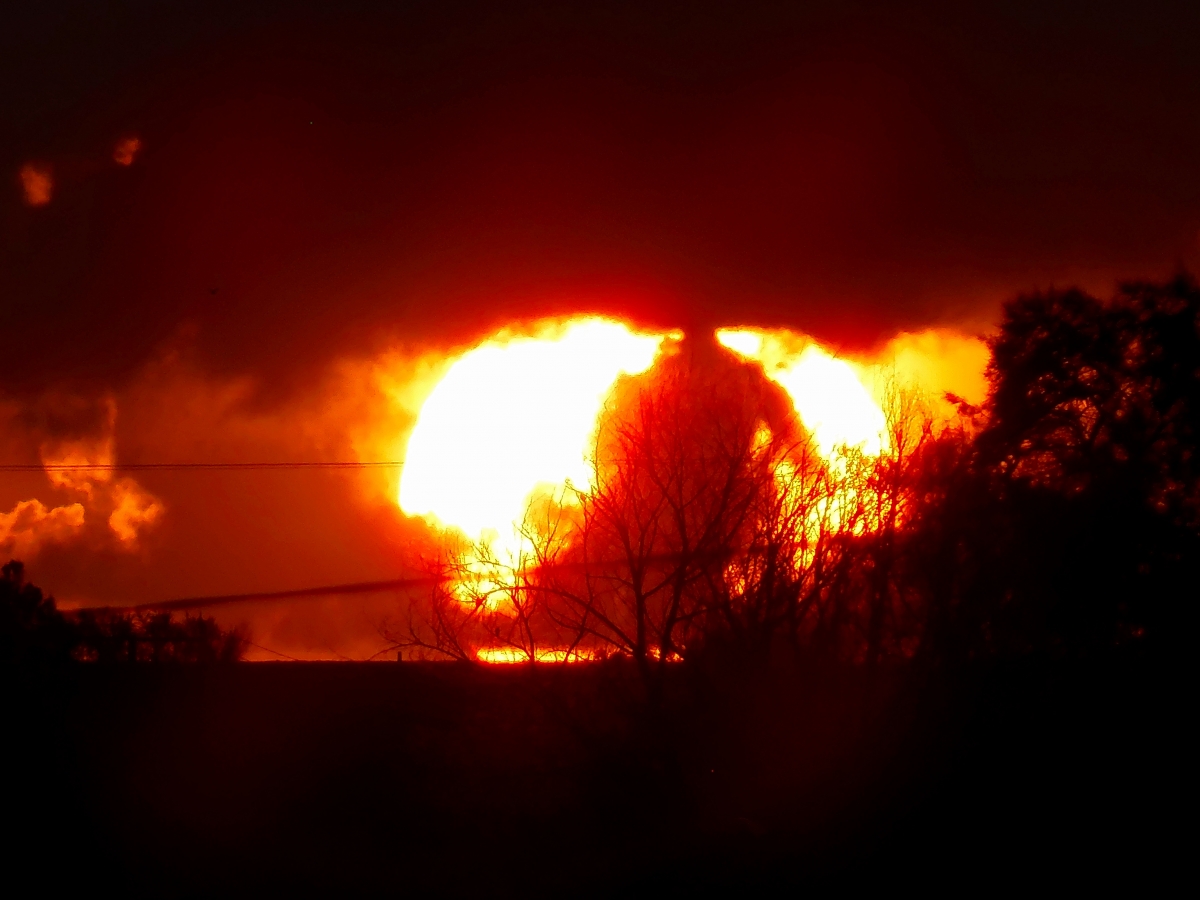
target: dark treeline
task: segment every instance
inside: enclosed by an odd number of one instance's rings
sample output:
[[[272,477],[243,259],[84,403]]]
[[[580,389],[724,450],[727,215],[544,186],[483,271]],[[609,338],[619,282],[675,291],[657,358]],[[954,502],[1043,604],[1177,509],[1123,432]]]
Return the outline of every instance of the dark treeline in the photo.
[[[211,617],[187,617],[180,619],[169,613],[134,613],[84,609],[65,613],[57,608],[55,601],[25,579],[23,563],[12,560],[0,569],[0,665],[41,667],[65,665],[74,662],[175,662],[198,663],[232,662],[241,658],[247,641],[239,631],[222,629]]]
[[[989,395],[980,408],[949,395],[960,415],[949,423],[935,421],[923,399],[896,384],[887,407],[886,447],[878,456],[845,447],[832,459],[822,458],[780,392],[757,369],[713,348],[683,350],[621,386],[596,438],[591,487],[534,502],[520,530],[522,549],[514,556],[488,544],[454,545],[429,565],[441,584],[388,631],[402,653],[465,659],[500,650],[521,659],[626,657],[635,660],[652,692],[672,660],[806,658],[874,666],[906,661],[937,665],[1026,656],[1081,658],[1129,645],[1157,646],[1179,637],[1200,561],[1196,443],[1200,398],[1200,292],[1189,277],[1164,283],[1126,285],[1107,303],[1076,291],[1041,293],[1011,301],[990,344]]]

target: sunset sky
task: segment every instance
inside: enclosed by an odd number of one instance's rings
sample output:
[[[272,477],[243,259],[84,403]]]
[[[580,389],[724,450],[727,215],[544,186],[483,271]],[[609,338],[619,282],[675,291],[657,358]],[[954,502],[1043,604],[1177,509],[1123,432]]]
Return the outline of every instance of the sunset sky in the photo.
[[[1200,270],[1200,7],[999,2],[990,5],[829,3],[548,4],[179,2],[41,3],[6,12],[0,34],[0,168],[6,188],[0,191],[0,464],[397,460],[442,363],[501,328],[551,317],[597,313],[655,332],[741,327],[798,330],[849,356],[873,354],[902,332],[983,335],[1005,299],[1027,290],[1076,284],[1106,295],[1118,280]],[[68,604],[122,604],[401,577],[425,526],[399,513],[396,470],[122,471],[90,475],[0,470],[0,551],[26,560],[31,578]],[[294,655],[368,655],[390,597],[357,597],[240,607],[260,643]]]

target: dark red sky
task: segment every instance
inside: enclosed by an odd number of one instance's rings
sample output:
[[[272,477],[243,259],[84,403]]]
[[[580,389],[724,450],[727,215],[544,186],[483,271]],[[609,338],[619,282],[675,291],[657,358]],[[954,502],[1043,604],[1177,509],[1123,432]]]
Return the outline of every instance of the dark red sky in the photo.
[[[0,173],[0,300],[5,341],[0,367],[8,456],[34,461],[46,435],[95,433],[101,396],[117,397],[117,454],[284,453],[261,436],[321,391],[331,361],[464,340],[514,318],[599,309],[671,327],[735,323],[788,324],[841,343],[873,343],[904,328],[989,322],[1002,298],[1040,285],[1082,283],[1104,292],[1115,279],[1200,268],[1200,10],[1194,4],[943,3],[560,4],[283,2],[44,3],[7,6],[0,24]],[[122,554],[50,548],[33,570],[61,593],[107,597],[297,586],[309,578],[353,580],[386,577],[403,528],[338,505],[339,487],[306,483],[242,489],[150,485],[167,504],[160,546]],[[231,444],[224,418],[213,412],[208,444],[181,426],[164,438],[144,396],[147,373],[166,356],[187,362],[173,377],[208,399],[248,377],[238,408],[259,423]],[[30,160],[52,165],[56,191],[47,207],[24,205],[17,173]],[[137,134],[145,149],[127,170],[110,162],[114,142]],[[9,478],[0,508],[37,494],[48,504],[66,501]],[[292,456],[343,453],[346,441],[288,442]],[[237,566],[211,563],[221,553],[245,556]],[[204,506],[216,493],[231,499],[217,512]],[[213,536],[215,519],[241,526]]]

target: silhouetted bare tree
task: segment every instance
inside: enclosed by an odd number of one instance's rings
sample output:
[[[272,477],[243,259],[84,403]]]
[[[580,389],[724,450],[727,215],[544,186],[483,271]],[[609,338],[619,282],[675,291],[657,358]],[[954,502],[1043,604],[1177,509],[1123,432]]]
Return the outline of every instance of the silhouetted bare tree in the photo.
[[[438,583],[429,597],[410,606],[406,632],[392,635],[398,646],[469,660],[484,650],[524,659],[566,658],[620,656],[634,660],[650,692],[657,692],[668,664],[716,647],[763,659],[777,648],[878,662],[884,655],[911,653],[921,636],[923,608],[910,585],[898,587],[900,545],[916,515],[923,455],[933,440],[932,420],[914,399],[896,391],[888,418],[887,452],[874,456],[846,446],[831,461],[820,456],[783,394],[755,368],[719,355],[699,360],[680,352],[641,377],[624,380],[598,426],[592,455],[590,484],[533,502],[518,532],[520,549],[509,559],[492,544],[456,544],[448,537],[446,554],[430,569]]]

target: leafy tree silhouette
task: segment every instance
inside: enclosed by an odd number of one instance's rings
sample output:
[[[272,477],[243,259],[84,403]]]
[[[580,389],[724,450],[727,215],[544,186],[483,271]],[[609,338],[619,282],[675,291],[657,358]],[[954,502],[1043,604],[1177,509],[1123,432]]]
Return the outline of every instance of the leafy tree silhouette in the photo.
[[[993,612],[1010,641],[1032,648],[1085,652],[1146,636],[1167,637],[1197,572],[1200,491],[1195,453],[1200,400],[1200,293],[1187,276],[1163,284],[1129,283],[1107,304],[1076,290],[1023,296],[1008,305],[998,335],[993,339],[987,424],[978,437],[979,470],[988,480],[993,505],[984,515],[996,528],[991,569],[1007,568],[1007,595]]]
[[[67,664],[73,660],[102,662],[201,663],[231,662],[241,658],[248,642],[240,631],[223,629],[210,617],[189,617],[179,620],[167,613],[123,613],[100,610],[80,610],[67,615],[58,610],[54,600],[25,580],[24,564],[14,560],[0,568],[0,664],[31,666]]]
[[[25,581],[24,564],[16,560],[6,563],[0,571],[0,665],[42,665],[68,662],[80,641],[77,631],[58,610],[53,598],[45,596],[39,588]]]

